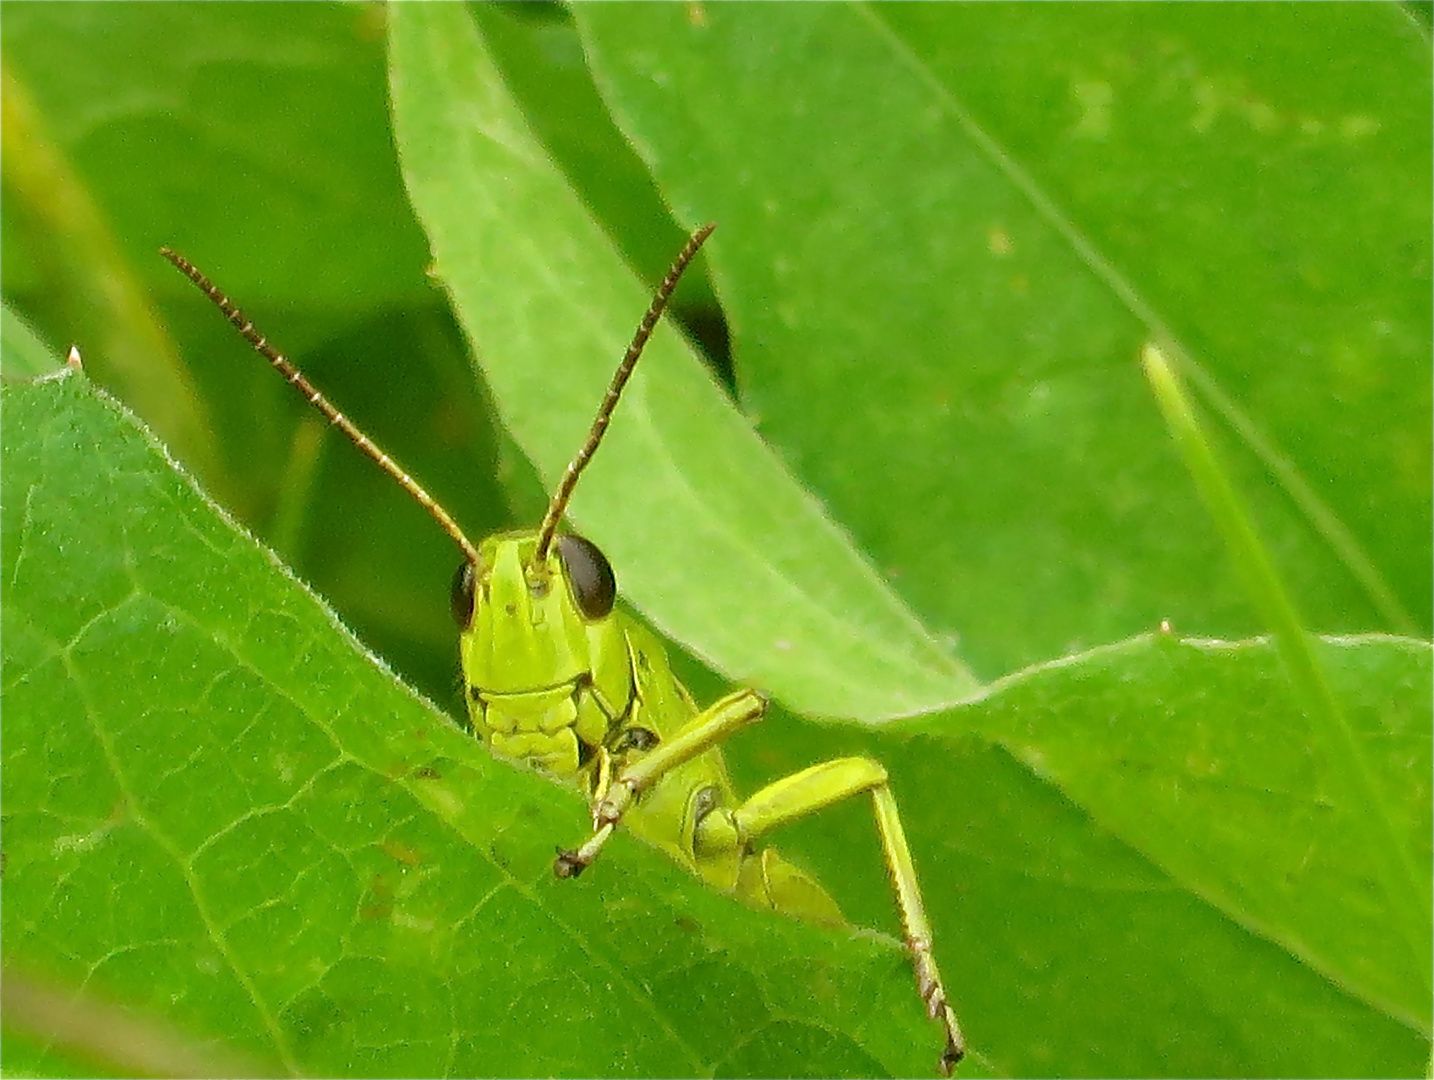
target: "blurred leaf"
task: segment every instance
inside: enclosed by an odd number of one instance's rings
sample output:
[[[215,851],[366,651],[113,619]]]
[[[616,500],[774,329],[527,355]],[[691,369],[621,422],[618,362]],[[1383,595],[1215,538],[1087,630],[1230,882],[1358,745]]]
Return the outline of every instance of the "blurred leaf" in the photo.
[[[244,345],[207,301],[156,254],[162,243],[178,247],[213,277],[274,341],[476,531],[501,527],[507,520],[494,470],[496,438],[457,328],[423,271],[428,250],[402,190],[388,123],[381,5],[268,5],[179,3],[168,5],[18,5],[0,24],[7,73],[23,75],[43,124],[118,247],[118,272],[149,287],[148,305],[162,313],[166,349],[179,351],[202,396],[220,454],[220,478],[171,441],[171,449],[242,522],[282,547],[290,564],[325,593],[359,632],[433,695],[455,702],[454,654],[446,598],[456,559],[451,546],[400,490],[332,435],[315,450],[302,427],[313,415]],[[64,237],[27,219],[7,189],[3,217],[4,296],[58,353],[78,343],[90,374],[163,432],[166,425],[106,374],[112,367],[111,342],[135,334],[80,286],[110,273]],[[66,260],[83,266],[90,278],[61,271]],[[312,484],[302,483],[305,461],[313,467]]]
[[[1226,478],[1224,466],[1211,451],[1206,432],[1186,392],[1158,347],[1146,346],[1141,360],[1161,412],[1234,562],[1243,574],[1248,597],[1269,629],[1289,687],[1295,722],[1285,728],[1301,735],[1283,748],[1286,757],[1297,756],[1301,748],[1307,749],[1319,780],[1320,801],[1331,803],[1343,811],[1339,829],[1343,844],[1361,855],[1360,860],[1338,859],[1339,870],[1362,863],[1359,874],[1372,873],[1384,895],[1376,923],[1365,928],[1389,947],[1397,937],[1404,940],[1393,950],[1397,956],[1434,957],[1428,865],[1417,833],[1414,842],[1399,809],[1404,800],[1396,790],[1389,799],[1364,744],[1337,698],[1310,636],[1304,632],[1290,598],[1252,526],[1245,505]],[[1416,1017],[1431,994],[1430,973],[1417,960],[1405,988]],[[1318,848],[1317,829],[1306,827],[1293,835],[1312,840],[1304,861]],[[1318,936],[1330,927],[1318,926],[1305,932]]]
[[[52,140],[43,118],[13,66],[0,71],[4,122],[0,124],[0,172],[9,220],[23,225],[33,238],[46,237],[41,257],[58,288],[70,329],[70,345],[83,337],[94,365],[123,396],[152,417],[157,429],[199,472],[217,486],[223,483],[216,444],[206,407],[123,254],[113,232],[64,150]]]
[[[153,254],[167,243],[208,265],[231,266],[230,287],[241,296],[307,296],[354,305],[361,297],[412,295],[424,255],[423,239],[405,209],[383,109],[383,19],[377,5],[303,4],[268,5],[179,3],[166,5],[83,5],[78,11],[24,3],[11,9],[2,30],[6,62],[23,74],[57,141],[67,149],[115,224],[126,253],[142,274],[179,292],[182,285]],[[33,244],[7,253],[21,263],[42,256]],[[293,251],[275,251],[274,236],[282,236]],[[215,230],[214,219],[229,222],[229,230]]]
[[[195,1077],[263,1077],[284,1075],[272,1062],[238,1055],[218,1044],[198,1045],[182,1031],[131,1008],[106,1001],[91,993],[69,992],[5,967],[0,1005],[8,1035],[5,1045],[7,1075],[42,1075],[53,1070],[76,1075],[129,1075]],[[83,1061],[71,1061],[55,1051],[60,1048],[78,1055]]]
[[[3,344],[0,348],[0,355],[8,364],[3,373],[6,379],[18,379],[49,374],[59,371],[59,360],[35,334],[22,317],[5,304],[0,310],[0,332],[3,336]]]

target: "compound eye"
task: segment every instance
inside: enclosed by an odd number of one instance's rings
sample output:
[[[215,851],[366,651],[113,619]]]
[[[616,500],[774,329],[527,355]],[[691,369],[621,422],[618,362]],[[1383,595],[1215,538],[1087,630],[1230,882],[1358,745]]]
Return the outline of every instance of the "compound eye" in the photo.
[[[570,584],[575,602],[581,614],[588,620],[602,619],[612,612],[616,595],[616,583],[613,571],[607,559],[593,543],[579,536],[563,535],[557,541],[557,551]]]
[[[475,598],[476,575],[473,564],[465,560],[458,568],[453,579],[450,598],[452,616],[461,630],[467,630],[472,620]]]

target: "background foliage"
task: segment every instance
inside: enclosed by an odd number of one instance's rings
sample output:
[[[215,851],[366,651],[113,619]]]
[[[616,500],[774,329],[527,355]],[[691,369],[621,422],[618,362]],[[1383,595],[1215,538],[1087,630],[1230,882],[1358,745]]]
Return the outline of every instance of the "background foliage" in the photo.
[[[867,809],[844,806],[782,839],[874,934],[832,935],[741,910],[626,842],[577,887],[549,881],[550,848],[582,834],[579,800],[483,753],[369,659],[307,592],[178,478],[150,438],[79,379],[21,383],[76,341],[91,379],[130,405],[210,493],[313,586],[370,647],[451,713],[455,708],[448,542],[360,458],[336,442],[153,252],[167,242],[203,266],[307,372],[477,533],[528,522],[574,445],[653,282],[694,223],[721,223],[680,313],[718,365],[714,383],[665,335],[641,371],[573,516],[612,555],[626,598],[694,654],[825,724],[781,714],[731,748],[746,788],[825,755],[868,751],[890,766],[934,913],[940,956],[982,1072],[1074,1074],[1413,1074],[1428,1060],[1430,489],[1429,33],[1397,7],[592,5],[576,8],[10,4],[3,24],[5,970],[118,1004],[233,1062],[315,1073],[907,1074],[929,1070],[938,1044],[912,996]],[[1380,787],[1381,807],[1352,807],[1331,794],[1338,750],[1307,727],[1267,646],[1241,640],[1263,629],[1161,426],[1135,357],[1149,337],[1176,342],[1216,441],[1287,584]],[[7,1014],[6,1058],[52,1074],[78,1065]],[[1389,895],[1372,867],[1383,824],[1412,875],[1414,903]],[[699,699],[722,682],[684,658]],[[967,704],[971,672],[996,682]]]

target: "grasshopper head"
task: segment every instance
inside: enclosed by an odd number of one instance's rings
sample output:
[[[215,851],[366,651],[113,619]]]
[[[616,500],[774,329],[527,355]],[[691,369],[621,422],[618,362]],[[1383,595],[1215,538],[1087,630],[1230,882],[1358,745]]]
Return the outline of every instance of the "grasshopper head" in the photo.
[[[617,587],[609,562],[593,543],[557,532],[578,480],[600,444],[621,394],[677,283],[714,226],[708,225],[694,233],[661,283],[611,381],[587,437],[565,471],[537,530],[494,536],[475,549],[460,542],[467,558],[454,583],[453,612],[461,628],[460,651],[472,728],[496,751],[560,775],[570,775],[603,758],[595,754],[634,704],[634,684],[626,637],[613,609]]]
[[[596,546],[579,536],[560,535],[540,562],[535,557],[538,535],[532,530],[493,536],[479,545],[479,562],[464,562],[455,577],[452,596],[453,614],[460,627],[462,664],[468,685],[485,695],[521,693],[561,685],[594,673],[595,659],[609,633],[616,594],[615,578],[607,560]]]
[[[622,392],[681,275],[715,226],[709,224],[693,233],[660,285],[613,377],[588,436],[557,487],[541,525],[536,530],[499,535],[475,546],[439,502],[313,387],[206,276],[184,258],[166,248],[161,253],[210,298],[239,333],[359,449],[424,507],[462,551],[465,560],[453,584],[453,611],[461,631],[460,652],[474,729],[498,751],[568,775],[582,767],[632,702],[632,682],[625,636],[613,611],[617,586],[609,563],[593,543],[557,532],[577,481],[599,445]]]

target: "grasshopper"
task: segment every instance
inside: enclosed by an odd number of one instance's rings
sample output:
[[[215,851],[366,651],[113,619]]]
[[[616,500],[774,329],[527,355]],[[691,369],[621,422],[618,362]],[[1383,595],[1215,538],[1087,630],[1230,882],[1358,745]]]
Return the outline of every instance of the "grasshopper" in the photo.
[[[470,729],[496,755],[525,763],[582,791],[590,805],[594,832],[576,849],[559,848],[553,869],[559,878],[574,878],[591,864],[620,822],[708,883],[753,905],[835,927],[846,924],[838,907],[817,882],[760,842],[781,825],[854,795],[869,792],[922,1000],[946,1036],[939,1067],[946,1076],[965,1053],[964,1041],[939,974],[917,878],[886,771],[878,762],[860,756],[827,761],[775,782],[744,801],[735,794],[719,749],[723,739],[763,717],[768,701],[760,692],[743,688],[700,710],[673,673],[661,642],[618,607],[615,573],[596,544],[559,528],[577,483],[603,437],[620,397],[682,274],[715,226],[707,225],[692,235],[663,279],[609,385],[587,438],[568,466],[538,528],[498,534],[475,546],[436,500],[308,382],[215,285],[186,259],[166,247],[161,253],[207,295],[244,339],[323,415],[427,510],[463,553],[451,594]]]

